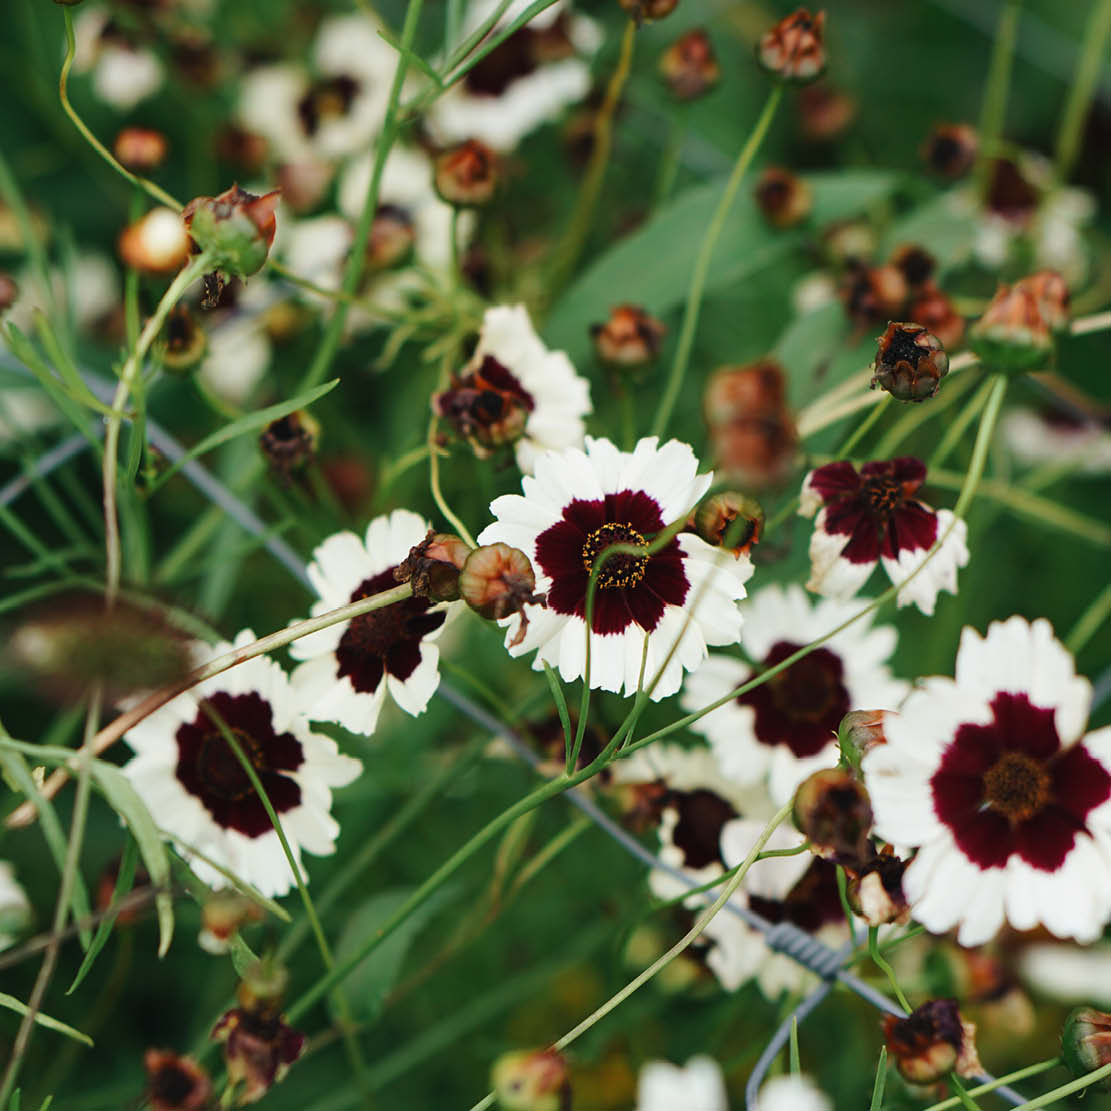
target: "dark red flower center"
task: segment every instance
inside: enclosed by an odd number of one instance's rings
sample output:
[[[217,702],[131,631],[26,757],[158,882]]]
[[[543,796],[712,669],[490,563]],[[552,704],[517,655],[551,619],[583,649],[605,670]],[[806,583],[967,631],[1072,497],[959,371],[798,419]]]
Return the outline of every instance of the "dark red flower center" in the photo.
[[[161,1101],[170,1106],[182,1106],[193,1095],[195,1086],[195,1077],[183,1067],[175,1062],[162,1065],[150,1078],[150,1094],[153,1099]]]
[[[591,571],[600,552],[617,543],[645,544],[665,526],[658,502],[644,491],[625,490],[594,500],[575,499],[563,509],[562,518],[538,536],[536,543],[536,562],[552,583],[547,595],[547,606],[556,612],[585,618],[585,605]],[[648,633],[657,627],[667,605],[683,605],[689,589],[680,543],[674,537],[653,554],[616,553],[606,558],[598,577],[593,607],[593,632],[602,635],[621,632],[635,623]]]
[[[666,805],[676,808],[678,819],[672,835],[673,842],[684,854],[684,862],[687,867],[698,869],[715,862],[721,863],[720,846],[721,831],[725,824],[738,815],[732,805],[713,792],[705,789],[690,791],[668,791]]]
[[[739,704],[752,707],[755,712],[754,732],[758,741],[768,746],[785,745],[799,758],[816,755],[833,739],[840,721],[851,707],[849,694],[844,685],[842,661],[837,654],[827,648],[818,648],[759,687],[737,698]],[[803,645],[781,640],[775,644],[762,663],[763,668],[775,666],[796,652]]]
[[[451,387],[437,396],[435,400],[437,411],[453,423],[462,435],[476,440],[485,446],[495,447],[518,438],[524,431],[528,416],[535,408],[535,400],[513,373],[492,355],[486,355],[476,369],[454,380]]]
[[[902,484],[889,475],[876,475],[862,482],[862,494],[871,510],[876,514],[886,516],[905,500]]]
[[[217,824],[254,838],[272,829],[268,814],[248,775],[213,715],[202,706],[193,722],[180,725],[175,736],[179,752],[176,774],[185,789],[199,799]],[[233,695],[218,691],[207,699],[207,706],[218,715],[250,764],[278,815],[300,804],[300,786],[285,773],[295,771],[304,763],[300,742],[289,732],[278,734],[273,728],[271,704],[255,692]]]
[[[360,83],[354,78],[345,74],[317,81],[298,102],[297,110],[303,129],[307,135],[314,135],[323,121],[332,118],[340,118],[346,114],[360,88]]]
[[[1058,737],[1053,710],[1033,706],[1026,694],[998,693],[991,704],[993,719],[989,724],[963,724],[957,730],[931,780],[935,813],[950,829],[957,845],[973,863],[984,869],[1002,867],[1014,852],[1034,868],[1055,872],[1072,849],[1078,835],[1086,832],[1086,815],[1111,796],[1111,775],[1081,744],[1063,748]]]
[[[787,921],[804,930],[813,933],[827,923],[843,920],[844,914],[837,885],[836,866],[824,858],[815,857],[806,871],[782,901],[750,894],[748,901],[752,910],[773,924]]]
[[[348,677],[355,690],[361,693],[373,693],[387,673],[402,681],[408,679],[420,664],[422,639],[443,625],[445,612],[427,612],[432,604],[429,599],[413,597],[353,618],[344,633],[336,650],[337,678]],[[394,568],[390,567],[361,583],[351,596],[352,602],[378,594],[397,585],[393,574]]]

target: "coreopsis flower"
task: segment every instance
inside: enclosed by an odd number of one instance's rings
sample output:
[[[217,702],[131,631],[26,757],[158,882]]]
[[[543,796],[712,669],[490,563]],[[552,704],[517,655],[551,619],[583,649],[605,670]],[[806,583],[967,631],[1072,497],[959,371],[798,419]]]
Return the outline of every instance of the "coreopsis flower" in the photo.
[[[935,396],[940,386],[940,381],[948,372],[949,360],[940,341],[923,326],[913,323],[889,322],[886,331],[878,339],[878,351],[872,366],[873,372],[871,388],[881,387],[898,401],[921,402]]]
[[[847,899],[852,910],[870,926],[879,926],[894,923],[902,925],[909,921],[910,911],[902,884],[907,862],[887,850],[880,853],[874,853],[870,859],[847,868]]]
[[[498,157],[490,147],[476,139],[469,139],[461,144],[444,152],[436,159],[434,180],[437,191],[445,202],[456,206],[465,207],[485,205],[492,199],[498,183]]]
[[[1111,1063],[1111,1015],[1091,1007],[1077,1007],[1068,1016],[1061,1036],[1062,1054],[1065,1063],[1074,1077],[1079,1078],[1104,1066]],[[1106,1078],[1099,1085],[1104,1090],[1111,1090],[1111,1078]]]
[[[280,1082],[304,1050],[306,1039],[304,1034],[291,1028],[281,1015],[238,1007],[225,1013],[218,1021],[211,1035],[214,1040],[223,1043],[229,1083],[235,1090],[239,1105],[260,1101],[276,1083]]]
[[[804,1074],[793,1074],[776,1077],[770,1080],[762,1087],[758,1095],[754,1111],[833,1111],[833,1105],[828,1096],[820,1090],[812,1079]]]
[[[591,412],[589,383],[577,373],[565,351],[550,351],[535,333],[525,306],[499,306],[485,311],[475,353],[447,390],[433,397],[433,408],[480,452],[511,443],[518,466],[525,474],[531,473],[540,452],[581,446],[583,440],[585,415]]]
[[[975,163],[979,149],[979,137],[975,128],[965,123],[951,124],[938,124],[931,131],[922,148],[922,156],[928,167],[939,176],[952,180],[962,177],[970,171]]]
[[[1027,408],[1017,407],[1007,411],[1000,422],[1001,438],[1011,454],[1021,465],[1029,467],[1049,463],[1068,465],[1080,474],[1104,474],[1111,470],[1111,428],[1094,417],[1081,417],[1059,410],[1039,411]]]
[[[813,194],[805,181],[786,169],[772,166],[765,169],[758,180],[754,192],[756,203],[766,220],[774,227],[783,229],[795,226],[807,218],[813,206]]]
[[[661,54],[658,67],[660,75],[674,97],[681,101],[690,101],[705,95],[716,86],[720,78],[720,67],[711,40],[703,28],[695,28],[681,35]]]
[[[168,207],[157,207],[150,210],[138,220],[124,229],[118,240],[118,251],[125,264],[147,273],[173,273],[182,267],[189,258],[191,242],[181,214]]]
[[[757,60],[763,69],[785,81],[806,82],[816,79],[826,68],[824,41],[825,11],[812,15],[807,8],[801,8],[784,18],[762,35],[757,44]]]
[[[50,268],[48,290],[38,269],[29,266],[16,274],[18,296],[8,309],[5,320],[27,334],[33,329],[36,310],[47,314],[57,311],[69,314],[80,332],[87,332],[94,329],[117,309],[121,302],[122,284],[117,264],[106,255],[95,251],[77,251],[71,266]]]
[[[1034,941],[1022,945],[1015,959],[1015,970],[1027,987],[1038,996],[1069,1004],[1085,1002],[1100,1006],[1111,1006],[1111,944],[1102,940],[1092,945],[1081,947],[1070,942]]]
[[[648,1061],[641,1067],[637,1080],[637,1099],[635,1111],[675,1111],[680,1108],[701,1111],[728,1111],[728,1098],[720,1066],[709,1056],[699,1055],[689,1059],[683,1067],[661,1060]]]
[[[164,831],[171,837],[200,880],[218,889],[228,884],[225,876],[189,851],[194,848],[267,896],[284,895],[295,880],[265,807],[219,724],[227,728],[252,766],[282,824],[294,861],[302,872],[301,853],[332,854],[340,828],[331,815],[332,789],[348,784],[361,772],[361,762],[341,754],[332,739],[312,732],[303,705],[280,666],[266,656],[255,657],[193,687],[132,727],[124,738],[135,754],[123,770]],[[243,630],[233,644],[197,645],[198,659],[213,658],[257,639],[250,630]]]
[[[975,1025],[963,1020],[955,999],[937,999],[925,1003],[903,1018],[888,1014],[883,1021],[883,1028],[889,1054],[901,1076],[911,1084],[921,1085],[934,1083],[954,1071],[960,1076],[977,1076],[983,1072],[974,1043]]]
[[[10,947],[29,925],[31,920],[31,905],[25,891],[16,879],[12,865],[5,861],[0,861],[0,951]]]
[[[850,598],[861,589],[879,563],[893,583],[901,583],[921,564],[925,554],[940,537],[944,540],[924,568],[897,593],[897,605],[915,604],[925,614],[932,614],[939,591],[957,592],[957,569],[968,564],[967,525],[946,509],[935,510],[915,496],[927,477],[925,465],[911,456],[865,463],[859,472],[847,461],[833,462],[810,472],[802,485],[799,513],[807,517],[817,514],[809,548],[812,572],[806,588],[829,597]]]
[[[498,1098],[498,1105],[505,1111],[566,1111],[571,1105],[570,1071],[562,1055],[551,1049],[535,1049],[508,1053],[501,1056],[494,1064],[491,1071],[491,1083]]]
[[[190,1057],[180,1056],[169,1050],[148,1049],[144,1056],[144,1064],[147,1075],[147,1095],[152,1111],[205,1111],[212,1106],[213,1088],[207,1072]]]
[[[446,146],[475,137],[498,151],[511,151],[528,132],[557,117],[567,108],[585,97],[591,87],[588,60],[602,40],[596,22],[572,11],[570,5],[561,0],[533,18],[471,68],[462,79],[437,98],[425,117],[425,125],[437,145]],[[460,33],[464,38],[477,29],[499,6],[496,0],[474,0],[468,5]],[[528,5],[522,0],[515,0],[499,17],[494,32],[515,19]]]
[[[157,56],[149,49],[138,44],[104,6],[90,5],[82,9],[74,19],[75,53],[73,67],[75,73],[91,73],[93,91],[98,98],[118,111],[126,112],[158,91],[164,80],[163,68]]]
[[[872,627],[864,617],[762,685],[721,705],[691,724],[691,729],[707,737],[728,777],[747,784],[767,777],[772,798],[782,804],[811,772],[836,765],[839,754],[836,735],[841,720],[853,706],[896,708],[908,692],[907,683],[893,677],[886,662],[895,649],[896,631],[890,626]],[[858,613],[859,606],[830,598],[812,604],[800,586],[766,586],[742,606],[741,645],[759,672],[780,662]],[[684,710],[700,711],[752,677],[753,669],[735,657],[714,653],[686,679],[681,700]]]
[[[160,166],[164,161],[168,153],[168,142],[164,134],[149,128],[127,127],[118,133],[113,144],[113,151],[118,161],[126,167],[134,171],[148,172]]]
[[[547,596],[547,607],[525,606],[529,629],[518,642],[522,617],[507,619],[507,645],[512,656],[536,652],[532,668],[557,667],[566,683],[586,675],[586,594],[594,564],[603,551],[618,543],[642,549],[609,556],[600,571],[592,604],[590,686],[631,695],[638,690],[642,669],[646,683],[656,679],[650,695],[655,701],[677,691],[683,674],[703,662],[708,645],[735,643],[741,626],[737,605],[752,569],[750,561],[712,548],[690,532],[673,535],[656,551],[648,548],[667,527],[683,523],[711,484],[712,475],[698,473],[698,463],[690,446],[673,440],[661,445],[655,437],[641,439],[633,452],[621,452],[611,441],[586,437],[585,450],[571,448],[538,457],[534,476],[523,479],[524,495],[505,495],[490,505],[497,520],[479,535],[480,544],[503,542],[523,550],[535,569],[537,590]]]
[[[967,947],[987,941],[1006,921],[1021,931],[1044,925],[1053,935],[1092,942],[1111,916],[1111,728],[1082,736],[1091,702],[1091,684],[1076,675],[1072,659],[1043,618],[1031,624],[1018,616],[991,625],[985,638],[966,627],[958,650],[955,680],[934,677],[909,697],[900,714],[886,722],[887,743],[870,750],[862,764],[874,808],[877,834],[896,845],[920,847],[903,879],[915,918],[936,934],[959,926],[958,941]]]
[[[404,711],[415,717],[423,712],[439,684],[439,649],[435,644],[452,605],[434,607],[428,598],[413,597],[367,613],[292,642],[289,652],[299,663],[291,680],[312,719],[336,722],[353,733],[371,734],[387,695]],[[411,549],[425,538],[429,526],[421,516],[401,508],[371,521],[363,540],[348,530],[332,535],[315,549],[307,574],[320,599],[312,605],[312,617],[398,586],[394,571],[409,556]]]
[[[667,330],[664,324],[637,305],[621,304],[611,309],[609,319],[604,323],[591,324],[590,331],[596,353],[603,363],[620,370],[634,370],[653,362],[658,355],[663,338]]]
[[[217,396],[234,405],[240,405],[247,401],[268,372],[273,356],[273,347],[266,324],[267,313],[275,301],[271,285],[257,278],[238,290],[233,306],[221,307],[205,315],[205,349],[197,374],[206,387]]]

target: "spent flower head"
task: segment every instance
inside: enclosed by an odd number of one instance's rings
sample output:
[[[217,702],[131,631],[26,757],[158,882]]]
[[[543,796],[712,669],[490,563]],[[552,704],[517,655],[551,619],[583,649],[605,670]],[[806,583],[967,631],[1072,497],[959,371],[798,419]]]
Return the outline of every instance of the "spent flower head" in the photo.
[[[256,273],[264,265],[276,231],[275,213],[280,193],[276,190],[260,196],[245,191],[235,184],[216,197],[199,196],[186,205],[182,215],[186,229],[199,250],[207,252],[212,259],[214,268],[242,277]]]
[[[825,12],[821,10],[813,16],[807,8],[802,8],[784,18],[762,35],[757,44],[757,58],[760,65],[771,74],[785,81],[802,83],[814,80],[821,75],[827,64],[824,44]]]
[[[911,323],[889,322],[887,329],[878,339],[879,348],[873,366],[872,388],[880,387],[900,401],[921,402],[935,396],[939,389],[941,379],[948,373],[949,361],[941,342],[922,325]]]

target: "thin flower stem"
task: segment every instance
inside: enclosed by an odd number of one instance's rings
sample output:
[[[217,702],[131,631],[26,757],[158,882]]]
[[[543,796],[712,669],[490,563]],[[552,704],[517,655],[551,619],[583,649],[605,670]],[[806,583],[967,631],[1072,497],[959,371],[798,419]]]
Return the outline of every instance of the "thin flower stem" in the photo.
[[[649,908],[649,912],[656,912],[682,904],[691,896],[711,891],[734,875],[739,868],[743,867],[743,863],[724,872],[712,880],[685,890],[682,894],[666,899],[654,901]],[[810,842],[806,842],[794,848],[762,851],[758,854],[757,861],[774,858],[795,856],[811,851]]]
[[[991,380],[983,382],[973,399],[963,407],[958,415],[948,426],[939,444],[927,462],[927,473],[943,464],[956,446],[967,429],[983,409],[992,388]]]
[[[780,508],[773,517],[766,521],[762,535],[765,538],[782,526],[785,521],[796,511],[800,500],[799,495],[793,495]]]
[[[881,1111],[886,1084],[887,1068],[887,1055],[886,1046],[881,1046],[875,1077],[869,1111]]]
[[[556,707],[564,737],[565,759],[565,767],[568,772],[573,769],[572,755],[573,739],[567,702],[557,675],[550,665],[544,661],[544,671],[546,680]]]
[[[1106,42],[1111,31],[1111,0],[1094,0],[1082,38],[1083,45],[1058,130],[1054,166],[1057,179],[1063,182],[1069,178],[1079,152],[1087,112],[1097,85]]]
[[[1063,1085],[1016,1107],[1013,1111],[1036,1111],[1036,1109],[1055,1105],[1066,1096],[1081,1091],[1102,1079],[1111,1077],[1111,1062],[1081,1077]]]
[[[880,401],[872,407],[872,411],[867,416],[856,428],[837,451],[837,455],[841,458],[849,458],[853,450],[863,439],[887,409],[891,399],[891,395],[885,393]]]
[[[154,313],[146,323],[136,345],[123,366],[106,425],[103,459],[103,502],[105,531],[106,573],[105,601],[108,608],[112,607],[118,594],[121,566],[116,497],[118,442],[125,407],[148,350],[161,330],[167,316],[189,287],[211,264],[210,256],[202,252],[191,260],[178,274],[165,292]]]
[[[959,1102],[969,1111],[980,1111],[979,1106],[973,1099],[962,1083],[956,1072],[950,1072],[948,1079],[952,1087],[956,1089]]]
[[[465,525],[449,506],[442,492],[439,469],[439,455],[440,449],[437,443],[438,429],[438,419],[434,414],[430,421],[427,442],[429,465],[429,487],[434,500],[443,517],[449,522],[461,539],[471,548],[477,547],[477,543]]]
[[[346,604],[317,617],[298,622],[220,656],[197,668],[180,681],[151,694],[99,731],[92,740],[91,753],[97,757],[135,725],[185,691],[245,661],[281,648],[306,635],[409,598],[412,594],[411,583],[403,583],[384,592]],[[30,824],[38,814],[33,804],[25,802],[8,816],[4,823],[7,828],[18,828]],[[60,767],[44,783],[41,793],[44,798],[52,799],[69,777],[69,771]],[[70,762],[71,770],[75,765],[75,756]]]
[[[743,179],[769,129],[783,94],[783,84],[775,84],[751,133],[741,149],[729,179],[702,241],[692,274],[674,360],[652,427],[652,434],[663,438],[680,394],[692,351],[702,299],[714,250]]]
[[[913,1010],[898,982],[892,967],[882,954],[877,943],[878,935],[878,927],[870,926],[868,932],[868,946],[869,954],[873,962],[886,976],[898,1001],[908,1014]]]
[[[974,1096],[987,1094],[1003,1086],[1039,1075],[1062,1064],[1060,1056],[1025,1067],[968,1090],[967,1095]],[[960,1105],[960,1097],[952,1097],[927,1107],[924,1111],[947,1111]]]
[[[1107,585],[1093,601],[1077,621],[1065,640],[1068,651],[1075,657],[1086,645],[1090,639],[1111,616],[1111,585]]]
[[[595,120],[592,149],[588,166],[566,234],[556,256],[550,287],[554,292],[560,290],[574,270],[590,231],[597,202],[611,154],[614,114],[630,72],[637,26],[631,17],[627,22],[621,42],[619,58]]]
[[[995,157],[1004,128],[1006,109],[1015,45],[1023,0],[1005,0],[1005,5],[1001,11],[995,33],[979,123],[980,147],[976,175],[979,195],[984,195],[989,178],[988,169],[991,158]]]

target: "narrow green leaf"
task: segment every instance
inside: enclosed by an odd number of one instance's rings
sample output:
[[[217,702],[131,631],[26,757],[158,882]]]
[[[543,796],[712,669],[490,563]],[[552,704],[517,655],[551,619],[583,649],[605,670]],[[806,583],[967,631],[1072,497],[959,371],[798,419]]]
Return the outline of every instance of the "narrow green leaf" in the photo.
[[[152,491],[159,488],[187,462],[198,457],[231,440],[250,432],[256,431],[296,410],[304,408],[329,392],[339,383],[339,379],[334,379],[301,394],[294,398],[243,416],[206,437],[183,455],[178,461],[161,473],[152,485]]]
[[[51,328],[49,321],[41,311],[36,311],[33,317],[33,321],[36,333],[61,382],[62,387],[74,401],[103,415],[110,415],[111,409],[94,396],[80,376],[75,366],[69,358]]]
[[[94,1043],[89,1036],[62,1022],[38,1011],[35,1016],[34,1021],[45,1028],[50,1029],[92,1047]],[[10,1009],[21,1015],[27,1015],[29,1011],[28,1006],[9,994],[0,992],[0,1005]]]
[[[881,1046],[879,1058],[869,1111],[881,1111],[886,1083],[886,1059],[887,1055],[885,1046]]]
[[[92,430],[88,414],[69,394],[55,376],[50,371],[27,337],[14,324],[8,323],[6,338],[11,351],[28,369],[69,421],[93,444],[99,446],[99,439]]]
[[[384,28],[379,28],[378,34],[387,44],[407,59],[407,64],[415,66],[435,83],[438,88],[442,87],[441,78],[434,68],[418,54],[408,50],[403,50],[398,37]]]
[[[164,830],[161,830],[162,837],[171,839],[178,850],[187,857],[194,856],[222,875],[233,888],[281,921],[288,923],[292,921],[290,914],[278,903],[260,893],[257,889],[246,883],[224,866],[206,854]]]
[[[244,978],[248,970],[258,961],[258,957],[243,939],[237,930],[232,936],[230,942],[230,954],[234,969],[240,978]]]
[[[789,1070],[791,1075],[798,1075],[801,1071],[800,1055],[798,1037],[798,1023],[797,1018],[793,1016],[790,1033],[789,1050]]]

